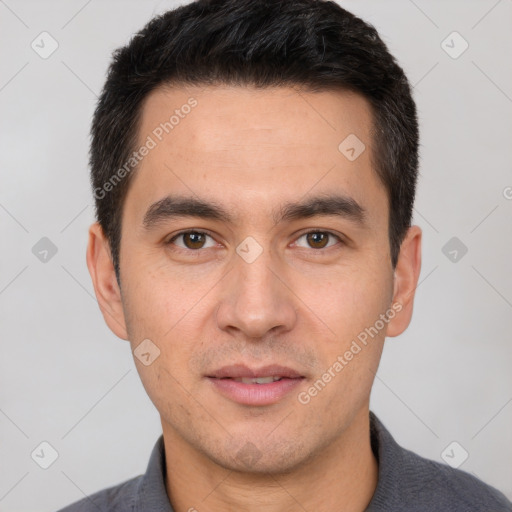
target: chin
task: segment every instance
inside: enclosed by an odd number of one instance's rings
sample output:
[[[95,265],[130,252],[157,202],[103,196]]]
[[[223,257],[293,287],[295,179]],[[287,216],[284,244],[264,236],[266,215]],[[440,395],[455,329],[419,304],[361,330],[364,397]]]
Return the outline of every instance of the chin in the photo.
[[[218,449],[213,452],[204,453],[217,464],[225,469],[239,473],[258,475],[281,475],[293,472],[312,456],[303,444],[292,443],[288,440],[276,443],[270,443],[264,439],[253,442],[249,441],[235,441],[224,447],[225,451],[219,453]]]

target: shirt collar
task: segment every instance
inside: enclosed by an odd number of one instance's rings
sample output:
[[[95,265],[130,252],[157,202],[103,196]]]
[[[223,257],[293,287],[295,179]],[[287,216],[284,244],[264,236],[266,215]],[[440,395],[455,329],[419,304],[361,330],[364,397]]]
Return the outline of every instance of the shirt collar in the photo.
[[[158,439],[152,451],[146,471],[141,481],[134,498],[134,504],[133,508],[134,512],[174,512],[169,500],[165,485],[166,475],[165,455],[163,433]]]
[[[400,499],[403,489],[401,489],[403,479],[401,474],[404,470],[405,461],[404,456],[408,452],[398,445],[398,444],[374,413],[370,410],[370,437],[372,450],[378,462],[378,479],[377,486],[370,502],[365,512],[375,512],[383,510],[403,510]]]

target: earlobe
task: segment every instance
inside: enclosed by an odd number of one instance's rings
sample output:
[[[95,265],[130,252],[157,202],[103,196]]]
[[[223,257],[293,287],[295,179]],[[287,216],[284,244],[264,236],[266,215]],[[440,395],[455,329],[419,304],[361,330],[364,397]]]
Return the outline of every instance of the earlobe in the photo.
[[[409,325],[412,317],[414,298],[417,285],[421,269],[421,244],[422,232],[419,226],[411,226],[408,230],[406,235],[401,245],[398,261],[394,273],[394,291],[392,304],[398,313],[389,321],[387,329],[386,335],[391,337],[400,335]]]
[[[120,290],[117,281],[111,257],[110,248],[109,244],[100,225],[96,222],[90,226],[88,244],[86,256],[87,265],[91,276],[97,300],[105,321],[114,334],[123,339],[128,339],[125,319]]]

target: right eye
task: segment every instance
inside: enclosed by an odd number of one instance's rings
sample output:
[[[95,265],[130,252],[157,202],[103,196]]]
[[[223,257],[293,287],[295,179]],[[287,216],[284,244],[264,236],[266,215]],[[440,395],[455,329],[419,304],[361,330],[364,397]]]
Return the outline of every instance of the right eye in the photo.
[[[171,239],[166,242],[166,245],[176,245],[180,250],[187,251],[192,251],[196,252],[200,249],[210,248],[204,246],[206,238],[207,237],[214,239],[207,233],[202,231],[192,230],[187,230],[174,235]],[[184,245],[175,244],[175,240],[181,239]],[[209,247],[212,247],[216,244],[214,244]]]

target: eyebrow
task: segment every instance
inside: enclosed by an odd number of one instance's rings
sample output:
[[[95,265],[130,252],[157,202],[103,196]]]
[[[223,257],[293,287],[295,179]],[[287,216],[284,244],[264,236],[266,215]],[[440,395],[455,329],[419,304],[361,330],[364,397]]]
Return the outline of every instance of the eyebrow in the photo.
[[[273,219],[276,224],[286,221],[300,220],[317,216],[333,216],[343,218],[353,222],[357,225],[364,227],[366,223],[366,211],[354,198],[344,195],[329,194],[313,197],[301,202],[289,203],[284,204],[273,213]],[[176,218],[193,217],[219,221],[234,225],[237,217],[217,203],[187,196],[169,195],[152,204],[147,210],[143,219],[143,226],[147,232],[162,223]]]

